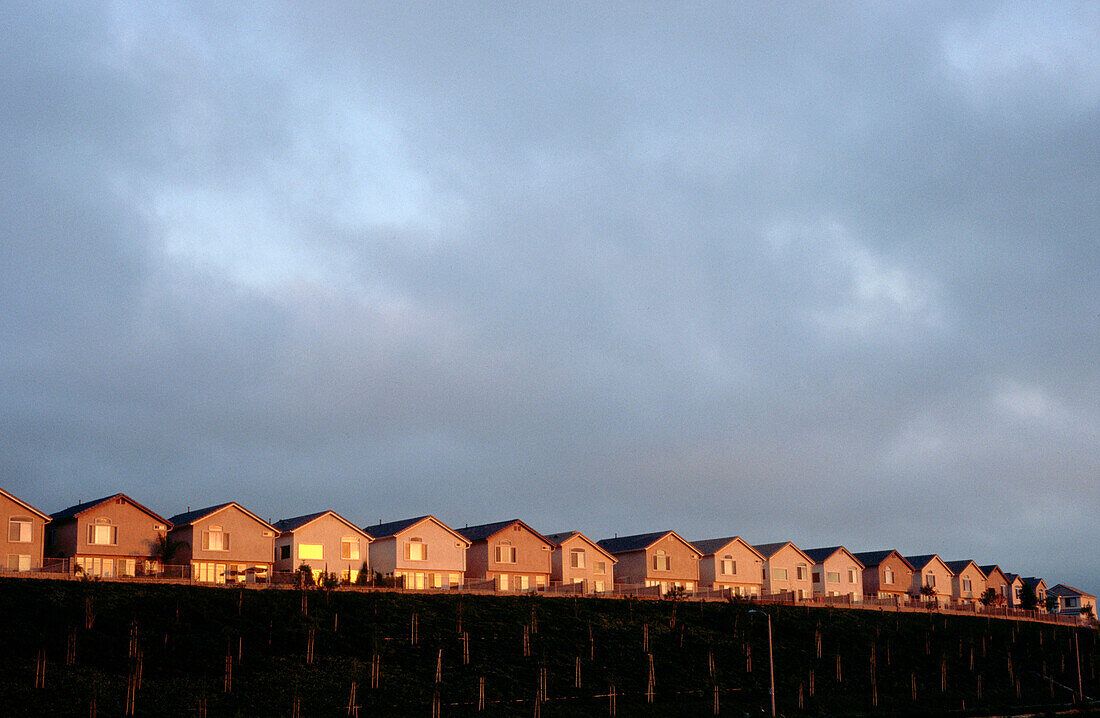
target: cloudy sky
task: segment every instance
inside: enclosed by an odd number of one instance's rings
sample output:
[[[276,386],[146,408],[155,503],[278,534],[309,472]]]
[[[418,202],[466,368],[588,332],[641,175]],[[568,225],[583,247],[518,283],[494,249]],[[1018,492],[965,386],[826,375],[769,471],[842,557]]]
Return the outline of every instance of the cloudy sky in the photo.
[[[154,5],[145,2],[0,6],[0,485],[48,512],[120,490],[164,514],[234,499],[272,520],[330,507],[363,524],[432,512],[455,526],[520,516],[544,532],[578,529],[597,537],[671,528],[692,539],[740,533],[754,543],[779,540],[968,558],[1100,592],[1100,183],[1100,14],[1098,4],[614,4]]]

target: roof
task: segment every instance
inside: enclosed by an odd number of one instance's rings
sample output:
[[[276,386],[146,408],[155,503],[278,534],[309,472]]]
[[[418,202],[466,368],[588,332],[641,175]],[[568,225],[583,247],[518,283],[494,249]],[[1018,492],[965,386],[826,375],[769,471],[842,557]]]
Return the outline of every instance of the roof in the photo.
[[[229,507],[235,507],[258,522],[278,532],[278,529],[235,502],[227,502],[207,507],[178,514],[170,518],[169,522],[176,528],[192,524],[199,520],[218,512]]]
[[[400,533],[425,521],[432,521],[459,539],[468,543],[468,539],[432,515],[423,515],[421,516],[362,527],[363,531],[373,539],[377,539],[393,537]]]
[[[519,519],[509,520],[466,527],[455,530],[469,541],[474,542],[485,540],[492,536],[509,527],[518,524],[539,538],[550,544],[552,543],[541,534],[536,531]]]
[[[810,557],[815,564],[821,564],[826,560],[835,554],[842,551],[851,557],[863,568],[862,562],[843,546],[837,546],[809,549],[803,549],[803,553]]]
[[[47,522],[51,520],[51,516],[39,510],[22,500],[8,492],[0,488],[0,495],[1,495],[24,507],[29,511],[36,514]]]
[[[853,556],[863,563],[866,568],[876,567],[892,554],[897,555],[911,570],[915,570],[913,565],[902,555],[897,551],[892,549],[890,550],[885,550],[855,553]]]
[[[1010,573],[1004,573],[1005,576],[1009,583],[1014,583],[1018,580],[1020,580],[1020,576],[1018,574]]]
[[[926,554],[922,555],[908,556],[904,557],[914,568],[914,570],[919,570],[923,569],[934,560],[937,560],[947,568],[950,573],[954,573],[948,565],[936,554]]]
[[[1063,584],[1056,584],[1056,585],[1047,589],[1047,595],[1064,596],[1076,596],[1095,599],[1096,597],[1086,592],[1071,586]]]
[[[765,557],[756,549],[739,536],[726,537],[700,540],[691,542],[704,556],[708,555],[712,555],[734,541],[738,541],[755,553],[763,560]]]
[[[994,571],[1001,573],[1007,580],[1007,575],[1002,572],[997,564],[993,564],[991,565],[979,565],[978,568],[988,579]]]
[[[790,546],[805,557],[808,561],[813,562],[812,558],[790,541],[778,542],[756,545],[753,548],[759,552],[763,556],[769,559],[785,547]]]
[[[616,558],[596,542],[581,532],[575,531],[562,532],[551,534],[545,534],[542,536],[557,548],[560,548],[563,543],[575,537],[579,537],[599,551],[616,564],[619,560]]]
[[[976,569],[985,577],[985,574],[979,566],[972,560],[957,560],[955,561],[945,561],[945,563],[955,574],[959,574],[966,569],[967,566],[973,564]]]
[[[661,539],[669,535],[673,536],[694,550],[699,550],[695,546],[685,540],[672,530],[661,531],[600,540],[596,543],[605,550],[613,554],[623,553],[647,549]]]
[[[330,515],[362,535],[366,536],[365,532],[339,514],[332,510],[327,510],[292,518],[284,519],[277,521],[272,525],[281,533],[286,533],[295,531],[327,515]]]
[[[74,505],[55,513],[50,516],[55,521],[62,521],[74,518],[83,513],[107,502],[120,498],[159,521],[168,524],[175,525],[175,522],[163,517],[144,506],[123,493],[117,493],[111,495]]]
[[[1023,577],[1022,580],[1024,584],[1037,588],[1041,582],[1045,588],[1045,582],[1042,578],[1036,577]]]

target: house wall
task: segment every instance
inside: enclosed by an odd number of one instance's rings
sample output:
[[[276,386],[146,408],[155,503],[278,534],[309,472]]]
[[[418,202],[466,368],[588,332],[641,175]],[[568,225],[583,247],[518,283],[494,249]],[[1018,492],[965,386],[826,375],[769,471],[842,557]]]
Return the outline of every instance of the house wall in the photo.
[[[1015,581],[1009,583],[1007,588],[1008,592],[1008,607],[1017,607],[1019,603],[1018,593],[1023,589],[1023,583],[1021,579],[1017,577]]]
[[[876,567],[868,567],[863,573],[864,595],[870,597],[907,597],[913,581],[913,572],[897,554],[891,554]],[[887,569],[891,569],[893,576],[893,581],[886,581]]]
[[[968,603],[977,603],[985,589],[985,579],[978,569],[970,564],[952,579],[952,598],[955,602]],[[968,591],[963,590],[963,581],[969,579],[972,590]]]
[[[552,547],[543,539],[517,523],[509,526],[484,540],[473,542],[467,553],[467,573],[470,577],[496,580],[502,589],[514,589],[522,586],[523,576],[529,587],[548,584],[550,577]],[[496,560],[497,547],[516,548],[516,563],[500,562]]]
[[[276,571],[293,571],[303,564],[308,565],[315,573],[324,571],[342,576],[347,574],[352,581],[359,571],[369,571],[369,560],[368,539],[342,521],[331,515],[325,515],[293,531],[282,534],[275,540],[275,554],[274,567]],[[323,554],[322,559],[302,559],[299,554],[300,544],[321,545]],[[342,559],[342,543],[345,538],[355,541],[359,549],[359,559]],[[278,559],[280,546],[290,545],[292,555],[287,559]]]
[[[154,518],[123,498],[116,498],[83,512],[72,519],[59,523],[59,528],[63,526],[66,530],[59,532],[53,548],[59,555],[72,556],[124,557],[145,560],[151,555],[156,545],[157,536],[165,534],[164,530],[154,530],[154,525],[167,526],[164,522]],[[110,520],[110,525],[117,528],[117,544],[111,545],[88,543],[89,526],[95,525],[97,518]]]
[[[600,590],[610,590],[614,587],[615,562],[592,543],[580,535],[575,535],[551,551],[551,580],[567,584],[582,582],[586,593]],[[584,568],[572,568],[570,554],[575,549],[582,549],[584,553]],[[597,564],[603,564],[603,572],[597,570]]]
[[[997,595],[1004,597],[1007,606],[1009,588],[1007,580],[1000,571],[995,571],[985,578],[985,589],[993,588]]]
[[[25,566],[27,559],[21,561],[19,557],[29,557],[30,569],[36,569],[41,567],[44,553],[46,521],[40,516],[29,511],[25,507],[3,495],[0,495],[0,569],[18,569],[21,563]],[[24,517],[31,519],[31,542],[9,542],[9,521],[14,517]],[[11,566],[9,557],[14,557],[15,565]]]
[[[642,550],[614,554],[618,562],[615,568],[615,578],[617,582],[628,584],[642,584],[648,576],[647,571],[647,553]]]
[[[936,593],[936,602],[941,604],[949,601],[952,594],[952,574],[948,568],[938,560],[933,560],[927,566],[920,568],[912,574],[909,594],[915,600],[927,601],[920,593],[923,586],[932,581],[932,586]]]
[[[813,575],[817,580],[813,581],[813,596],[838,596],[849,595],[854,602],[862,600],[863,591],[862,570],[853,558],[843,551],[837,551],[821,564],[815,564],[812,569]],[[828,579],[830,573],[839,574],[839,580],[835,582]],[[854,572],[850,581],[850,570]]]
[[[712,587],[718,589],[730,589],[742,595],[759,595],[763,589],[763,562],[756,553],[739,541],[732,541],[721,549],[700,559],[699,566],[699,579],[701,587]],[[728,556],[735,562],[735,574],[721,574],[721,561]]]
[[[764,562],[764,570],[763,589],[765,593],[794,592],[798,598],[809,598],[813,596],[813,589],[811,569],[813,564],[792,546],[788,545],[778,551]],[[775,578],[775,569],[785,569],[787,573],[787,579]],[[804,579],[798,579],[798,568],[803,569]]]
[[[615,556],[620,561],[616,566],[616,574],[624,583],[634,583],[657,582],[665,590],[673,584],[681,585],[690,590],[698,589],[699,577],[699,554],[670,533],[643,551],[629,552]],[[664,551],[670,558],[670,567],[668,571],[654,569],[654,559],[659,551]]]

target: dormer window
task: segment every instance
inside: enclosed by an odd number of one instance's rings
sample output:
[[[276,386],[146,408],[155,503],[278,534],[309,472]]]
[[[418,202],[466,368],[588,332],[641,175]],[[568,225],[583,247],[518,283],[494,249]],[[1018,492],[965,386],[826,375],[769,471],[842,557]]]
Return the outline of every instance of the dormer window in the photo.
[[[104,517],[97,517],[88,527],[88,543],[92,545],[117,545],[117,527],[113,525],[110,518]]]

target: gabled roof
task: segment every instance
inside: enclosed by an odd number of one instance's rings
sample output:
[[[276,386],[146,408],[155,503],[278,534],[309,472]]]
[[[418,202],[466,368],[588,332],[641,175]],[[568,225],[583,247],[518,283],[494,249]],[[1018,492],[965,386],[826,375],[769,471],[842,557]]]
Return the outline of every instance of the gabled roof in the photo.
[[[753,545],[755,549],[768,560],[781,550],[788,546],[792,547],[796,551],[804,557],[809,563],[814,563],[813,559],[800,549],[799,549],[793,542],[788,541],[784,542],[777,542],[757,545]]]
[[[973,565],[976,570],[982,575],[983,579],[985,578],[985,574],[979,566],[972,560],[958,560],[954,561],[945,561],[946,565],[957,575],[961,574],[969,565]]]
[[[1047,589],[1047,594],[1061,597],[1074,596],[1095,599],[1096,597],[1088,593],[1074,587],[1063,584],[1058,584]]]
[[[513,519],[504,521],[465,527],[460,529],[454,529],[472,543],[479,541],[486,540],[490,537],[510,527],[517,525],[525,529],[538,538],[553,547],[553,543],[519,519]]]
[[[855,553],[854,556],[864,564],[865,568],[873,568],[879,565],[891,555],[895,555],[912,570],[916,570],[912,564],[899,552],[891,549],[887,550],[864,552]]]
[[[567,541],[575,537],[579,537],[585,542],[600,552],[614,563],[618,563],[618,559],[602,547],[595,541],[591,539],[580,531],[568,531],[543,536],[556,548],[559,548]]]
[[[949,573],[954,575],[954,571],[936,554],[924,554],[926,555],[906,556],[905,558],[914,568],[915,572],[925,569],[928,565],[934,561],[938,561],[945,569]]]
[[[291,533],[300,529],[309,524],[326,516],[331,516],[367,539],[372,540],[370,536],[361,529],[334,511],[330,510],[326,510],[297,517],[279,520],[272,525],[281,533]]]
[[[63,521],[74,518],[87,511],[109,502],[121,499],[158,521],[169,525],[170,529],[175,523],[161,516],[121,492],[107,496],[74,505],[55,513],[50,516],[55,521]]]
[[[672,536],[693,550],[698,552],[699,549],[672,530],[662,531],[607,539],[603,539],[597,542],[603,549],[613,554],[623,553],[648,549],[666,536]]]
[[[16,503],[42,518],[47,522],[51,521],[51,516],[39,510],[22,500],[1,488],[0,489],[0,495],[1,495]]]
[[[1012,573],[1003,573],[1010,584],[1014,583],[1019,580],[1022,584],[1022,579],[1018,574]]]
[[[227,508],[234,507],[260,523],[274,531],[279,531],[276,527],[265,521],[235,502],[227,502],[220,504],[186,512],[173,516],[169,520],[173,527],[178,528],[192,524],[199,520],[206,518]]]
[[[451,534],[469,547],[469,540],[438,519],[431,515],[421,516],[363,527],[362,530],[375,540],[392,537],[404,531],[427,521],[431,521]]]
[[[1040,583],[1045,590],[1046,586],[1045,582],[1042,578],[1036,577],[1026,577],[1021,579],[1025,585],[1029,585],[1035,588],[1039,588]]]
[[[810,557],[815,564],[822,564],[828,559],[839,552],[843,552],[853,559],[861,568],[865,568],[860,560],[843,546],[833,546],[831,547],[808,549],[803,550],[804,554]]]
[[[992,564],[994,565],[979,565],[978,567],[981,572],[985,575],[987,579],[991,578],[994,572],[1000,573],[1007,581],[1007,575],[1002,571],[1000,569],[998,565]]]
[[[765,556],[739,536],[708,539],[696,541],[691,541],[692,545],[699,549],[700,553],[705,556],[715,554],[730,544],[736,542],[740,544],[758,556],[761,560],[765,560]]]

